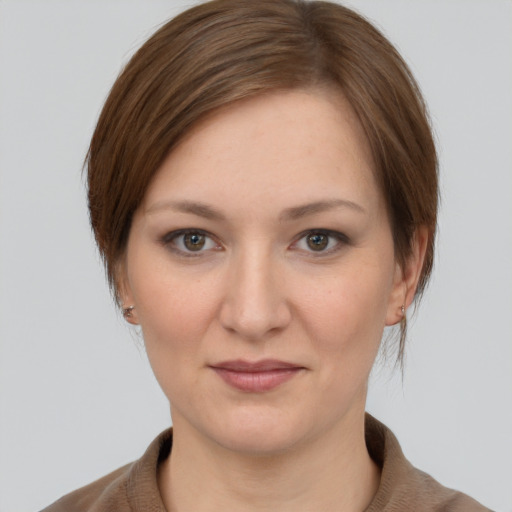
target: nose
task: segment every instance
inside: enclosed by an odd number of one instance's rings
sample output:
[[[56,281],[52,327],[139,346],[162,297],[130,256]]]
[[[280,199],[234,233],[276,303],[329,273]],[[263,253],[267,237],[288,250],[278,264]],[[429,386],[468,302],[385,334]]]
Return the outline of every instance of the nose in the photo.
[[[229,266],[225,295],[220,312],[220,321],[224,328],[246,339],[254,341],[262,340],[286,328],[291,320],[291,312],[290,305],[286,297],[283,274],[276,263],[272,261],[272,257],[262,251],[258,252],[254,250],[232,262]]]

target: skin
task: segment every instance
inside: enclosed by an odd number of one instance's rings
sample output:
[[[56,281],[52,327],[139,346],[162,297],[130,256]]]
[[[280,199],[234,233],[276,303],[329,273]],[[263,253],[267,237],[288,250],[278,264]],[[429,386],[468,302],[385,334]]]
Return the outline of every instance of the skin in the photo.
[[[119,288],[124,304],[136,306],[129,321],[141,325],[149,359],[156,377],[170,402],[174,428],[172,455],[160,466],[159,483],[164,504],[171,511],[260,510],[365,510],[378,488],[379,470],[368,455],[364,440],[364,413],[368,377],[377,353],[384,327],[400,321],[402,304],[411,304],[425,253],[426,233],[419,229],[412,254],[404,270],[396,263],[391,230],[385,204],[374,177],[373,164],[367,140],[351,107],[338,91],[319,89],[277,92],[235,103],[200,122],[166,159],[151,183],[141,206],[135,214],[124,259],[120,266]],[[270,358],[288,362],[302,368],[289,380],[267,392],[244,392],[229,386],[211,366],[227,360],[257,361]],[[190,250],[180,229],[206,235],[201,250]],[[319,232],[326,248],[308,245],[308,234]]]

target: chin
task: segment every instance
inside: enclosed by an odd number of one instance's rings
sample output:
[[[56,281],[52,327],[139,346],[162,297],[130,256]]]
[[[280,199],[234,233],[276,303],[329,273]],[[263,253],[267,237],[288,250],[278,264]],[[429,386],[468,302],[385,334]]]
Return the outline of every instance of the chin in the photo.
[[[253,456],[271,456],[286,452],[307,436],[304,421],[298,416],[294,418],[274,408],[245,406],[234,413],[224,415],[216,425],[209,424],[204,432],[217,444],[230,451]]]
[[[270,457],[289,452],[295,446],[299,440],[289,432],[272,432],[260,430],[242,429],[236,429],[231,435],[227,432],[223,432],[215,441],[225,449],[234,452],[248,456],[258,457]]]

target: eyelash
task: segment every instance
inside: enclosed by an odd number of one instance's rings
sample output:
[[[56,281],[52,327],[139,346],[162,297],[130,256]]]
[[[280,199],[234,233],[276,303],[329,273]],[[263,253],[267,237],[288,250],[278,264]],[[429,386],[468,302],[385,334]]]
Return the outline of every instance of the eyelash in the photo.
[[[328,237],[328,239],[333,239],[337,242],[334,246],[327,249],[326,250],[316,251],[313,250],[307,251],[311,256],[316,257],[328,256],[342,249],[342,247],[350,244],[350,239],[343,233],[331,230],[325,229],[312,229],[303,232],[298,236],[296,240],[291,246],[297,246],[299,242],[300,242],[309,236],[320,235],[324,235]],[[330,243],[328,240],[328,244]]]
[[[222,249],[219,244],[211,234],[206,231],[199,229],[183,229],[167,233],[160,241],[163,245],[180,256],[189,257],[201,257],[205,251],[214,250],[218,251]],[[313,250],[304,250],[314,257],[320,257],[330,255],[338,251],[345,245],[350,244],[350,240],[344,233],[326,229],[311,229],[301,233],[291,245],[295,250],[298,244],[308,236],[320,235],[324,235],[331,239],[335,239],[336,243],[334,247],[331,247],[326,250],[315,251]],[[187,235],[194,235],[196,234],[202,236],[212,241],[217,246],[204,250],[192,251],[179,248],[176,245],[176,240]]]
[[[176,246],[176,240],[187,235],[194,235],[196,234],[204,237],[214,242],[216,246],[214,250],[220,250],[220,244],[218,244],[210,233],[200,229],[183,229],[168,233],[161,239],[161,243],[172,251],[181,256],[188,257],[199,257],[205,252],[204,250],[192,251],[181,249]]]

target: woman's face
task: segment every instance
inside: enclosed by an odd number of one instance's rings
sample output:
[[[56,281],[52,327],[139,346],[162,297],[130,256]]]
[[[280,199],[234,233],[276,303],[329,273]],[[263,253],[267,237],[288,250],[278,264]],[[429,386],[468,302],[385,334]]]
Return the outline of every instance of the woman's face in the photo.
[[[353,112],[342,96],[333,91],[294,91],[274,93],[233,104],[199,124],[162,164],[135,215],[124,261],[121,294],[125,304],[135,304],[132,321],[141,325],[150,362],[157,379],[170,402],[175,431],[183,430],[227,448],[248,453],[273,453],[317,439],[327,432],[343,428],[351,418],[362,417],[369,373],[376,355],[384,326],[398,322],[405,295],[403,276],[395,261],[392,236],[383,198],[374,179],[369,147]]]

